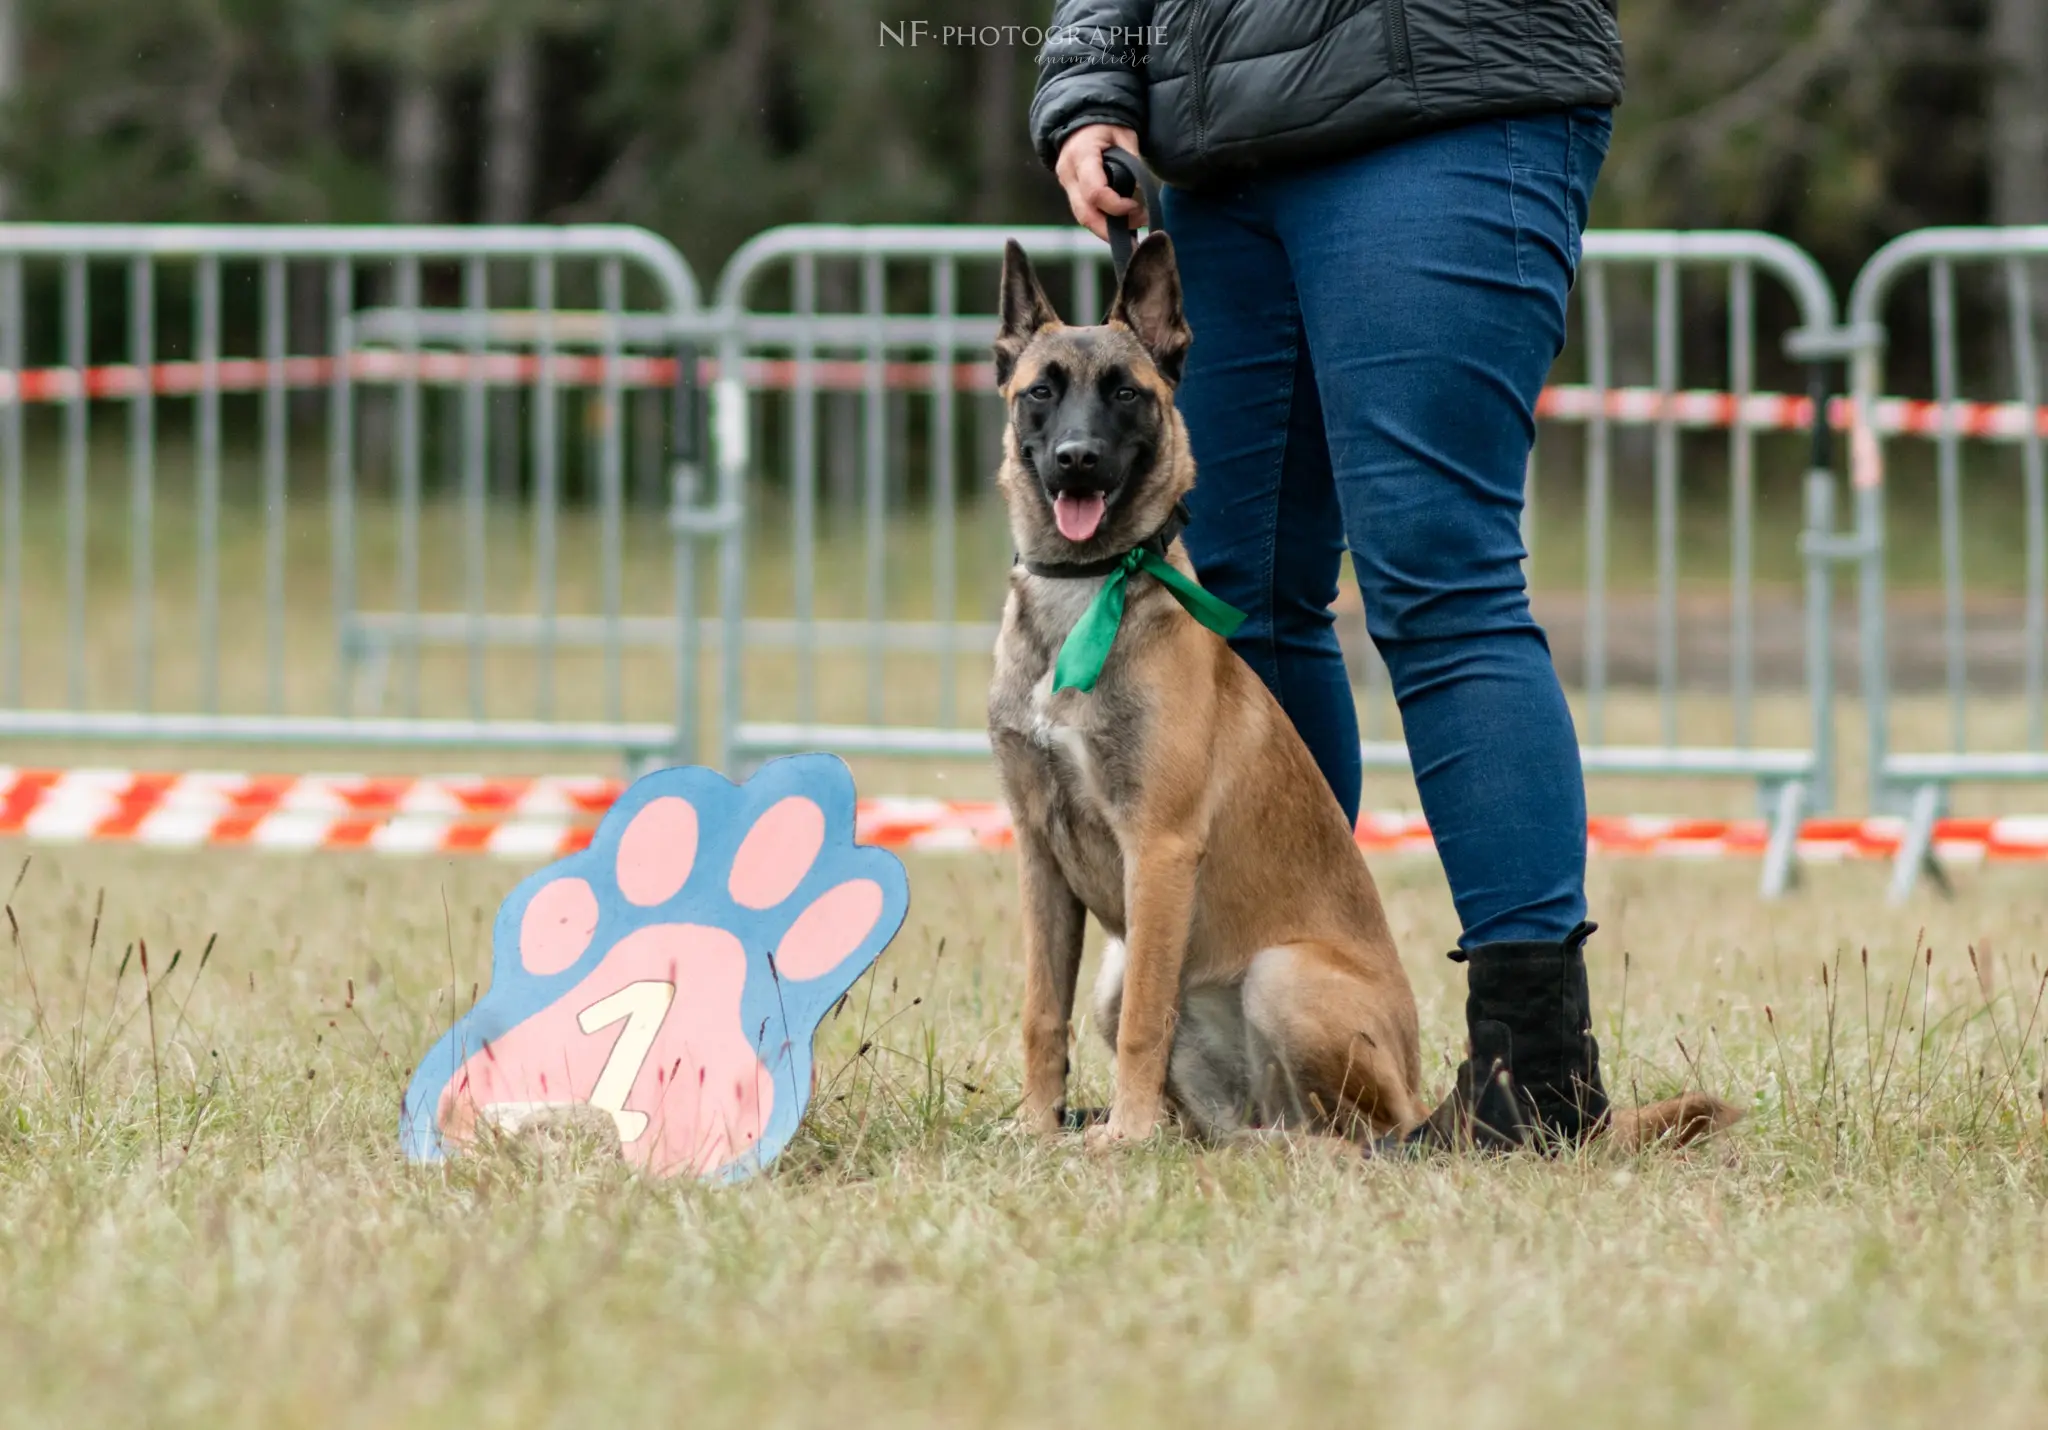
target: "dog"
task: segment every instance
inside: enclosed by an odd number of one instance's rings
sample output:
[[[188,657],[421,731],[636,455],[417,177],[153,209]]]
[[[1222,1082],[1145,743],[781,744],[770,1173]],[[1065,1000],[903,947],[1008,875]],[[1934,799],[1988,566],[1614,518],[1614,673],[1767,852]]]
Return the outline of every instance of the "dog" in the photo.
[[[1296,1130],[1371,1142],[1400,1136],[1424,1121],[1418,1011],[1375,885],[1336,799],[1277,700],[1223,638],[1188,612],[1172,585],[1195,583],[1178,532],[1197,472],[1174,394],[1192,340],[1170,238],[1155,231],[1135,247],[1105,324],[1069,327],[1056,315],[1019,244],[1006,246],[994,367],[1008,416],[999,481],[1017,553],[995,651],[988,728],[1017,843],[1025,964],[1021,1122],[1044,1134],[1066,1126],[1070,1031],[1087,914],[1111,936],[1095,995],[1099,1023],[1116,1056],[1113,1102],[1090,1142],[1142,1140],[1170,1119],[1204,1141]],[[1612,1115],[1605,1135],[1631,1145],[1725,1125],[1699,1098]],[[1063,678],[1070,639],[1110,582],[1123,580],[1123,607],[1106,660],[1079,685]],[[1130,565],[1141,550],[1179,575]]]

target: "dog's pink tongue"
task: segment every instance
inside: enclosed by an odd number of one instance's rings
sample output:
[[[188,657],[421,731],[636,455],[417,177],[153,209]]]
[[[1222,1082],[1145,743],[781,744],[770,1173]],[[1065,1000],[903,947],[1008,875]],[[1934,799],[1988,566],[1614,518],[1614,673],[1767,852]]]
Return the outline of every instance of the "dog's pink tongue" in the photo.
[[[1092,537],[1099,526],[1105,510],[1105,498],[1101,493],[1081,496],[1063,494],[1056,496],[1053,504],[1056,523],[1061,534],[1070,541],[1083,542]]]

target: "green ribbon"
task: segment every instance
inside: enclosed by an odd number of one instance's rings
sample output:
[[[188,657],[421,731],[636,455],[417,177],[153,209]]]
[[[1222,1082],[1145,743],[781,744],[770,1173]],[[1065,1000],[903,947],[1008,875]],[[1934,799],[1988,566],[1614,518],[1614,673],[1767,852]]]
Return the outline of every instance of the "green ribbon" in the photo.
[[[1092,692],[1107,661],[1124,614],[1127,582],[1134,572],[1143,571],[1161,582],[1187,612],[1203,625],[1227,639],[1236,632],[1246,615],[1205,590],[1154,552],[1141,546],[1125,554],[1108,576],[1061,647],[1054,669],[1053,693],[1070,688]]]

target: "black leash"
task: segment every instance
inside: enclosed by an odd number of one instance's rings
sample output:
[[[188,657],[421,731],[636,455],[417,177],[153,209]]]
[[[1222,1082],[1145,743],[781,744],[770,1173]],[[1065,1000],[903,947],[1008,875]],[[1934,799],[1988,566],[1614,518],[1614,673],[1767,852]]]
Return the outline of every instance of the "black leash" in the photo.
[[[1129,552],[1125,551],[1112,556],[1092,561],[1051,563],[1027,561],[1020,562],[1029,574],[1050,579],[1089,579],[1108,575],[1121,565]],[[1162,527],[1131,549],[1148,550],[1163,560],[1172,544],[1189,524],[1191,516],[1184,501],[1177,501]]]
[[[1112,189],[1122,197],[1129,198],[1142,190],[1147,226],[1150,232],[1164,231],[1159,182],[1137,157],[1118,147],[1111,147],[1103,152],[1102,158],[1106,176]],[[1124,276],[1134,249],[1137,224],[1128,217],[1121,225],[1112,220],[1107,227],[1113,263],[1119,282]]]

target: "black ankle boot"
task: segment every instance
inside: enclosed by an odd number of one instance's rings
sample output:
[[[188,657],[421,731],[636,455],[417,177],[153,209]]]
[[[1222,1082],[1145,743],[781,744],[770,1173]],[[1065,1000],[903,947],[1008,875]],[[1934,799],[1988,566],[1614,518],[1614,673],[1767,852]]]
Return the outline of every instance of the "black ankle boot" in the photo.
[[[1492,943],[1449,956],[1468,965],[1467,1021],[1473,1055],[1460,1067],[1451,1096],[1404,1141],[1416,1150],[1470,1146],[1483,1150],[1509,1150],[1526,1145],[1547,1151],[1585,1141],[1606,1119],[1609,1103],[1600,1078],[1583,947],[1597,926],[1585,921],[1560,943],[1533,941]]]

